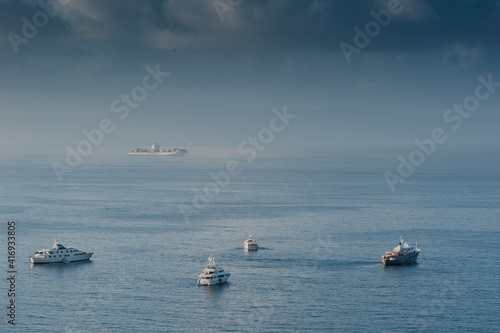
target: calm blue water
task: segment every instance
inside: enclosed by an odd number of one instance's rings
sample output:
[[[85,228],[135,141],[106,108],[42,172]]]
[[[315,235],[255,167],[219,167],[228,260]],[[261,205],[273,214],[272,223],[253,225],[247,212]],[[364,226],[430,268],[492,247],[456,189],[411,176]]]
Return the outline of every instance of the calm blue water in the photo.
[[[500,159],[498,154],[436,153],[392,194],[385,182],[384,170],[396,170],[398,153],[372,153],[365,154],[341,154],[313,159],[261,158],[242,164],[243,170],[203,208],[186,220],[178,209],[179,204],[192,205],[194,194],[212,180],[208,173],[223,170],[227,159],[175,158],[88,157],[59,183],[52,170],[50,158],[30,159],[4,158],[0,160],[0,212],[2,223],[2,272],[7,275],[5,239],[8,219],[17,221],[16,332],[216,332],[256,331],[417,332],[489,332],[498,331],[500,307],[499,287],[500,191]],[[28,258],[34,251],[51,246],[54,238],[64,245],[95,252],[91,262],[30,266]],[[397,245],[399,236],[422,249],[417,265],[382,269],[380,255]],[[223,268],[232,273],[229,283],[215,287],[196,287],[195,283],[211,252]],[[243,242],[250,232],[263,248],[255,253],[244,253]],[[4,280],[0,299],[6,314],[8,284]],[[3,314],[0,330],[12,329]]]

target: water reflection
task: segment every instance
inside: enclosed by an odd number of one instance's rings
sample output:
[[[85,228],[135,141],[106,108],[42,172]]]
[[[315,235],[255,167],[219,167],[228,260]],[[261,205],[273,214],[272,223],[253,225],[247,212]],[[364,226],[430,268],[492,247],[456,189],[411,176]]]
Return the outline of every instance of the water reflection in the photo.
[[[419,265],[418,262],[413,262],[415,263],[400,265],[382,265],[382,269],[394,269],[399,270],[404,269],[410,267],[415,267]]]
[[[228,291],[232,283],[228,282],[223,282],[225,283],[208,286],[198,286],[206,295],[214,298],[219,296]]]

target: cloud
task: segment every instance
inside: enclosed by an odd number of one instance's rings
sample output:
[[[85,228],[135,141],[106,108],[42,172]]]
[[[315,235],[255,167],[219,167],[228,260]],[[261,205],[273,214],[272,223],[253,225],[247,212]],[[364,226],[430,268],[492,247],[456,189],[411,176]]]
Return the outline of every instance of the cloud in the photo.
[[[389,0],[371,1],[354,0],[350,1],[324,0],[299,1],[283,0],[244,0],[220,18],[211,0],[190,1],[180,0],[73,0],[60,7],[60,11],[15,55],[6,36],[8,32],[21,33],[24,17],[30,20],[41,10],[37,0],[0,0],[0,56],[2,116],[40,116],[30,123],[29,131],[19,130],[25,120],[4,122],[12,135],[29,134],[35,141],[72,123],[65,133],[54,134],[52,145],[60,139],[62,147],[85,127],[93,126],[103,115],[112,116],[110,102],[141,82],[145,66],[157,64],[173,74],[132,113],[143,126],[135,135],[149,135],[148,128],[155,123],[158,133],[166,132],[164,124],[180,129],[177,135],[197,137],[199,127],[206,129],[206,136],[215,133],[218,144],[238,139],[245,128],[241,127],[222,137],[206,122],[227,130],[242,118],[232,110],[220,114],[218,105],[232,105],[254,111],[285,105],[311,113],[309,131],[303,133],[304,139],[323,125],[322,136],[328,137],[337,121],[338,107],[375,113],[392,112],[405,115],[442,113],[480,72],[490,72],[497,68],[500,40],[497,35],[500,30],[500,1],[400,0],[407,8],[376,36],[351,65],[347,64],[337,45],[342,41],[353,43],[354,27],[364,28],[366,23],[374,19],[370,12],[386,8]],[[346,122],[336,125],[342,137],[356,136],[374,123],[363,115],[352,119],[345,115]],[[133,116],[117,130],[116,141],[126,139],[136,126]],[[198,105],[195,115],[177,111],[177,106]],[[380,118],[375,134],[391,124]],[[320,122],[312,109],[328,110]],[[158,117],[148,114],[149,108],[157,108]],[[480,114],[495,113],[485,105]],[[395,138],[405,134],[398,132],[388,138]],[[258,119],[252,113],[245,120]]]
[[[122,40],[128,38],[136,39],[138,35],[149,32],[155,24],[157,15],[152,6],[146,2],[140,2],[128,0],[121,1],[71,1],[67,4],[60,6],[60,16],[67,24],[69,29],[74,37],[80,39],[88,41],[97,40]]]
[[[370,10],[379,10],[387,7],[387,1],[343,1],[325,0],[303,1],[267,0],[245,1],[224,13],[224,21],[220,20],[212,0],[195,1],[163,0],[138,1],[128,0],[117,1],[75,0],[60,6],[60,14],[51,20],[40,36],[58,43],[73,43],[85,47],[100,46],[104,43],[121,43],[132,48],[143,47],[155,49],[181,49],[214,52],[240,52],[247,53],[252,50],[267,52],[312,49],[339,52],[337,45],[342,41],[352,41],[355,26],[362,27],[373,18],[370,14]],[[458,2],[449,0],[417,1],[400,0],[404,10],[393,18],[392,23],[381,32],[381,36],[365,51],[417,50],[446,45],[469,44],[473,40],[484,45],[500,45],[500,41],[495,34],[500,30],[499,1]],[[20,32],[23,15],[29,18],[40,8],[35,1],[4,1],[0,15],[0,32],[11,31]]]
[[[404,8],[401,13],[395,16],[394,18],[396,21],[400,20],[404,21],[421,22],[435,22],[439,19],[438,15],[435,10],[429,2],[423,1],[401,1],[401,4]],[[387,1],[380,0],[379,3],[385,3],[387,7]]]
[[[457,43],[453,49],[445,52],[443,59],[445,64],[452,67],[463,69],[476,62],[481,59],[482,51],[480,47],[469,48],[464,45],[465,44]]]

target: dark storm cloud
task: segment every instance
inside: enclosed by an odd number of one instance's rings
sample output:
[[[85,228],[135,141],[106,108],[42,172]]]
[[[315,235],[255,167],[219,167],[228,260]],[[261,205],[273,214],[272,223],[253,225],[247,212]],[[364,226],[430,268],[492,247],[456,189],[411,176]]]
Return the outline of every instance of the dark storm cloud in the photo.
[[[248,121],[242,123],[222,110],[243,108],[253,120],[254,113],[286,105],[292,110],[302,110],[299,123],[310,130],[298,130],[304,145],[315,145],[319,142],[370,142],[378,140],[400,142],[420,117],[441,117],[445,109],[464,98],[475,85],[477,76],[494,72],[498,67],[500,19],[500,0],[400,0],[401,11],[391,16],[391,20],[348,64],[339,46],[340,42],[354,44],[355,27],[365,31],[366,23],[375,21],[372,12],[383,13],[394,0],[321,0],[311,1],[289,0],[199,0],[72,0],[58,6],[57,13],[15,52],[7,36],[10,32],[22,36],[23,23],[42,10],[38,0],[0,0],[0,96],[3,101],[0,116],[4,136],[21,139],[22,132],[43,149],[44,141],[37,138],[52,138],[47,149],[61,140],[56,149],[77,142],[82,128],[92,128],[100,118],[117,116],[110,111],[110,103],[140,83],[148,66],[159,65],[171,74],[157,90],[151,92],[126,122],[117,122],[118,131],[106,140],[124,141],[151,140],[152,131],[161,138],[164,131],[174,138],[195,139],[219,145],[238,139],[236,134],[255,131]],[[482,106],[477,118],[496,112],[493,107],[496,96]],[[208,126],[202,136],[196,126],[217,123],[222,129],[215,134]],[[236,4],[221,14],[213,3]],[[313,136],[322,127],[321,138]],[[360,112],[356,118],[347,117],[354,112]],[[494,80],[500,80],[500,74],[493,73]],[[174,126],[171,119],[186,126]],[[377,133],[389,133],[386,137],[382,135],[377,140]],[[55,0],[41,0],[45,5]],[[332,130],[341,137],[331,136]]]
[[[269,0],[245,1],[224,14],[224,21],[220,20],[212,0],[200,1],[96,1],[74,0],[65,5],[60,5],[60,13],[44,27],[37,38],[51,39],[55,42],[80,43],[81,47],[101,46],[101,43],[123,43],[131,48],[140,47],[159,49],[191,50],[213,52],[246,51],[265,52],[279,50],[329,50],[339,52],[338,43],[343,42],[352,43],[355,33],[353,29],[356,25],[363,30],[367,22],[374,20],[369,11],[378,12],[386,8],[389,1],[336,1],[332,0],[302,1]],[[401,0],[402,13],[393,16],[390,24],[381,31],[375,42],[371,43],[369,51],[418,50],[460,43],[467,45],[499,46],[500,40],[496,35],[500,28],[500,1],[458,0],[415,1]],[[0,19],[1,29],[4,39],[9,31],[20,33],[22,16],[30,18],[41,8],[36,1],[12,1],[1,3]]]

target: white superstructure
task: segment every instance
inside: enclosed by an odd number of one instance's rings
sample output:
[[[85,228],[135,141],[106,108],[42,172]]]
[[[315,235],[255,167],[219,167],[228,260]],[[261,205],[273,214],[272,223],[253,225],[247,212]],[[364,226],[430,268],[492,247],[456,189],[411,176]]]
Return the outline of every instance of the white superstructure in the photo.
[[[212,255],[208,258],[209,262],[206,267],[200,275],[197,282],[197,286],[201,286],[205,285],[209,286],[225,282],[230,277],[230,273],[225,271],[215,264],[215,259]]]
[[[418,246],[412,247],[408,243],[404,243],[403,239],[400,236],[400,241],[398,245],[392,250],[386,252],[386,254],[382,256],[382,261],[383,265],[394,265],[411,264],[416,262],[418,256],[421,250],[416,247]]]
[[[60,244],[59,245],[55,239],[53,244],[52,249],[46,249],[38,251],[34,255],[29,257],[31,263],[35,264],[48,263],[67,263],[77,261],[89,260],[93,253],[94,252],[89,252],[81,251],[77,249],[73,248],[67,248]]]
[[[257,248],[259,248],[256,240],[254,239],[253,238],[251,233],[248,239],[244,241],[244,245],[245,249],[249,251],[254,251],[259,249]]]

